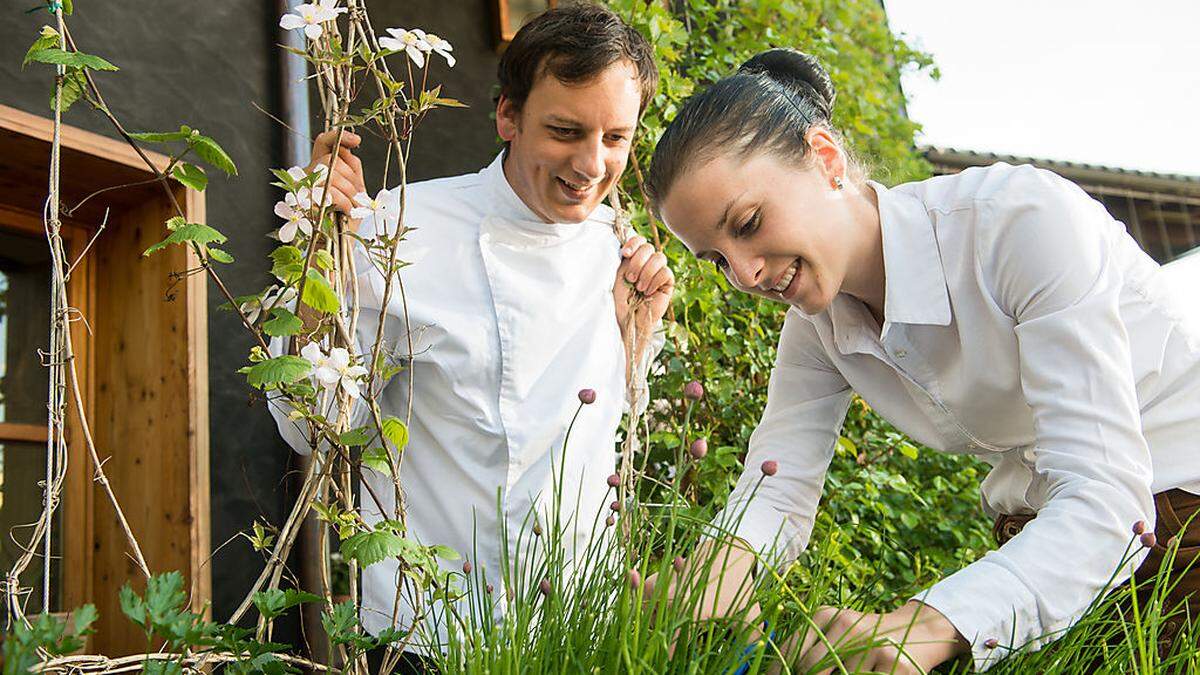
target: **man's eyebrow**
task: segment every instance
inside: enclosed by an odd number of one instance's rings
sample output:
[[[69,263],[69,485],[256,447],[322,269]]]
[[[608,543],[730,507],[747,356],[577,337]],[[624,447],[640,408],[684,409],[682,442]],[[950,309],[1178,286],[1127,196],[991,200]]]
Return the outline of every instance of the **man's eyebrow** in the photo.
[[[564,117],[554,114],[550,114],[545,119],[546,122],[552,124],[568,126],[580,126],[580,124],[575,120]]]

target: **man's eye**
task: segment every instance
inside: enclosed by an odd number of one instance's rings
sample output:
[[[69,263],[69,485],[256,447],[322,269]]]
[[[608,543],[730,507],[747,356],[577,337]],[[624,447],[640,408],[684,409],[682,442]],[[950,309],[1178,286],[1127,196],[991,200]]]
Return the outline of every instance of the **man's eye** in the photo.
[[[575,130],[570,128],[553,126],[549,128],[551,128],[552,132],[558,135],[563,136],[570,136],[574,134]]]

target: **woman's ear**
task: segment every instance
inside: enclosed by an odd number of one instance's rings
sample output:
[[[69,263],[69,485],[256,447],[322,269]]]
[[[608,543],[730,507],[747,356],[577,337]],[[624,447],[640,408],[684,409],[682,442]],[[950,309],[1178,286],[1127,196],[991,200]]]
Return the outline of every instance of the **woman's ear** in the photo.
[[[520,111],[514,103],[508,98],[501,95],[497,103],[496,116],[497,135],[506,142],[511,142],[519,130],[520,115]]]
[[[847,181],[847,161],[844,153],[828,129],[814,124],[805,134],[809,154],[812,160],[818,167],[828,184],[834,188],[835,178],[843,182]]]

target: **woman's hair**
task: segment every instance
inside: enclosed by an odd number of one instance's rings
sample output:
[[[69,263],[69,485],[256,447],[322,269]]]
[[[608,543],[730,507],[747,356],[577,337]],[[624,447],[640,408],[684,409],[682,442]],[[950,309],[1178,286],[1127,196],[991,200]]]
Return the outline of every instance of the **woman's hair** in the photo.
[[[799,164],[805,160],[809,148],[804,136],[815,124],[836,133],[830,123],[836,92],[827,73],[814,57],[793,49],[776,48],[760,53],[745,62],[735,74],[723,78],[703,92],[690,98],[667,128],[656,147],[650,169],[648,188],[653,201],[659,203],[681,173],[715,157],[721,151],[743,156],[766,151]]]

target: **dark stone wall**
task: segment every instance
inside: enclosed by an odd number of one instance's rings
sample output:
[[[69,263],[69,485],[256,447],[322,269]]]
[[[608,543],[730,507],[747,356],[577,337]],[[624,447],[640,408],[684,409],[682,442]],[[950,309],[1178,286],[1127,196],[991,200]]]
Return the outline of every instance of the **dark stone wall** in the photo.
[[[273,2],[202,3],[77,0],[68,24],[80,49],[109,59],[123,70],[96,76],[114,113],[131,130],[172,130],[184,122],[217,139],[237,163],[241,176],[229,180],[213,174],[206,195],[207,221],[231,238],[226,248],[239,260],[222,274],[234,295],[256,291],[270,282],[264,258],[274,243],[264,236],[279,225],[270,208],[278,197],[267,168],[282,165],[282,130],[253,106],[278,111],[278,19]],[[244,361],[250,342],[231,313],[218,310],[219,292],[209,285],[210,432],[214,616],[222,620],[232,612],[261,567],[261,559],[238,534],[259,518],[280,524],[291,504],[296,460],[279,438],[262,402],[253,402],[243,377],[234,372]],[[442,93],[467,103],[471,108],[436,111],[417,129],[409,176],[414,180],[474,171],[485,165],[497,151],[491,101],[497,58],[492,0],[377,0],[368,3],[377,32],[389,27],[419,27],[443,36],[454,45],[459,64],[452,70],[437,56],[431,78],[446,82]],[[19,63],[41,25],[53,20],[44,10],[25,15],[18,10],[37,3],[32,0],[9,9],[0,23],[0,103],[46,117],[52,82],[50,67],[34,63],[22,70]],[[64,123],[114,137],[105,119],[80,102],[65,115]],[[384,147],[369,135],[362,153],[367,166],[368,186],[378,187]],[[282,625],[275,639],[296,642],[295,626]],[[319,129],[320,118],[314,115],[314,135]]]

